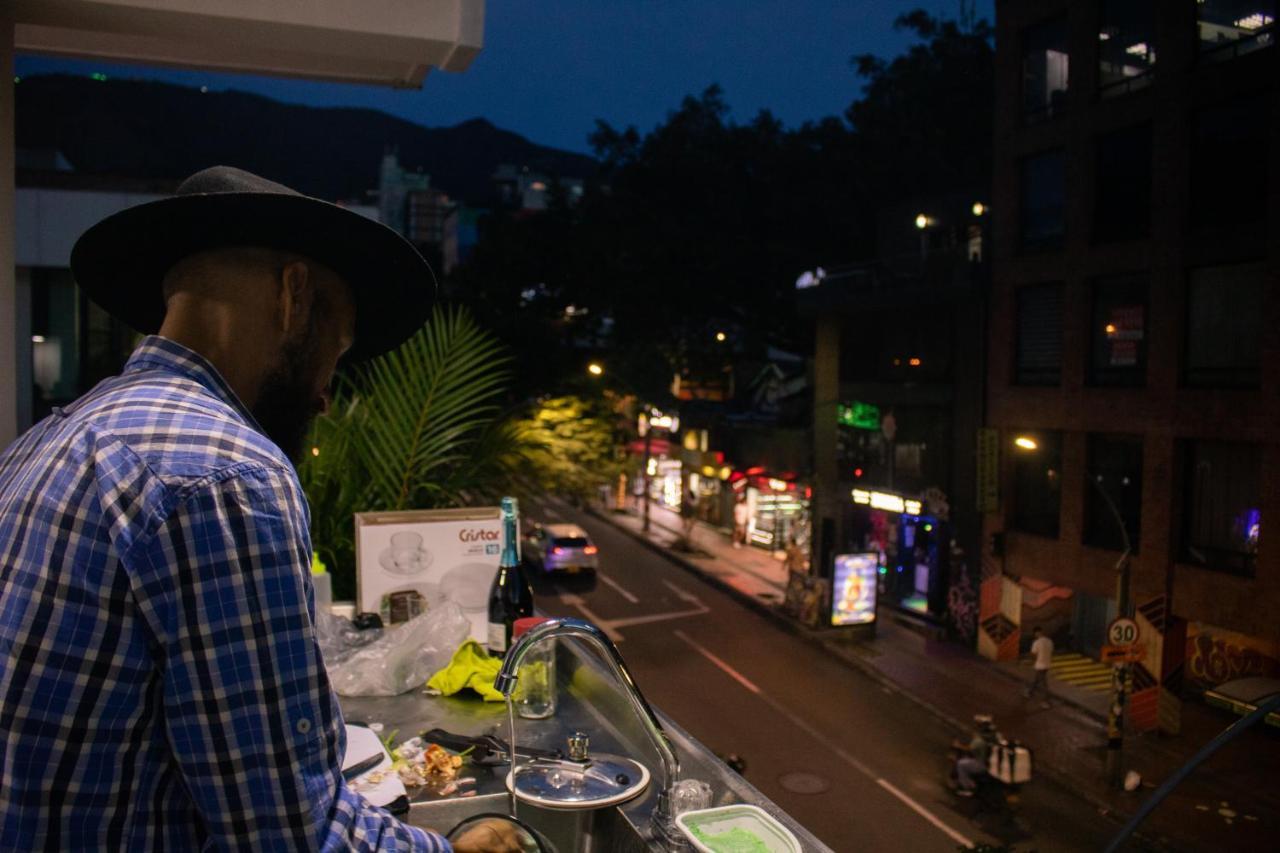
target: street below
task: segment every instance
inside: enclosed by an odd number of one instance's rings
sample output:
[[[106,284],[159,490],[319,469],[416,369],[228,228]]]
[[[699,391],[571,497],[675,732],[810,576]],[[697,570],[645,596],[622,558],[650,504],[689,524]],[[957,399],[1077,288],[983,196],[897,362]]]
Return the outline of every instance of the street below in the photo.
[[[536,604],[543,613],[587,619],[611,634],[647,699],[721,756],[737,755],[745,761],[744,777],[836,851],[951,851],[977,843],[1013,842],[1024,851],[1100,850],[1119,825],[1041,774],[1025,787],[1014,822],[978,812],[973,800],[960,800],[947,790],[948,747],[957,734],[912,700],[824,653],[606,522],[555,500],[538,500],[525,508],[525,524],[571,522],[584,528],[599,548],[600,568],[595,584],[578,579],[535,582]]]

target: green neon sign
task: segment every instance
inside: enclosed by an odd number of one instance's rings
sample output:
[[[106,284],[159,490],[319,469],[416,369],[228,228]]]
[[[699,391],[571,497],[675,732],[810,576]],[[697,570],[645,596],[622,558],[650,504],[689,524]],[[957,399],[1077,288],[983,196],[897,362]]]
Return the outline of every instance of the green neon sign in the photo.
[[[877,406],[853,400],[850,404],[837,404],[837,420],[839,424],[859,429],[878,430],[881,424],[881,412]]]

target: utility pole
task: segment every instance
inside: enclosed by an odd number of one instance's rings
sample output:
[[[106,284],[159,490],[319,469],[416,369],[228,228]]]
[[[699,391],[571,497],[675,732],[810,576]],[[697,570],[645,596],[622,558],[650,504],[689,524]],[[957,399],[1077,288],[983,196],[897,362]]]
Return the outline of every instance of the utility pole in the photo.
[[[1131,666],[1128,662],[1113,664],[1111,691],[1107,727],[1107,748],[1105,765],[1109,785],[1122,790],[1124,780],[1123,747],[1127,690]],[[1100,478],[1090,475],[1090,479],[1115,519],[1122,537],[1123,551],[1116,564],[1117,604],[1117,616],[1131,619],[1133,615],[1130,597],[1130,566],[1131,544],[1123,518],[1111,497],[1103,487]]]

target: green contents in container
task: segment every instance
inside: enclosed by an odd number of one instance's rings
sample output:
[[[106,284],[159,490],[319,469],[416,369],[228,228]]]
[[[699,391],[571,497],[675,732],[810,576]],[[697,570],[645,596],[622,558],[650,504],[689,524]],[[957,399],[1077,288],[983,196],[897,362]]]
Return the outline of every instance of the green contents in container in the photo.
[[[742,827],[736,827],[724,832],[708,833],[696,825],[689,828],[700,842],[717,853],[770,853],[770,848],[754,833]]]

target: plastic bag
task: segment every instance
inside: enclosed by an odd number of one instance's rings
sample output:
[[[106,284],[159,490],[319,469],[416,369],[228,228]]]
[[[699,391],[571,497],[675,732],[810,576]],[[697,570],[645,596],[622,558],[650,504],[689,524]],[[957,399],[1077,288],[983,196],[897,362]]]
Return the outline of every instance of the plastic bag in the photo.
[[[325,618],[318,618],[318,634],[330,680],[335,691],[341,696],[393,696],[423,685],[432,674],[447,665],[456,649],[469,638],[471,624],[458,604],[446,601],[407,622],[379,631],[356,631],[349,621],[327,614]],[[364,640],[363,634],[378,635],[370,640]]]

